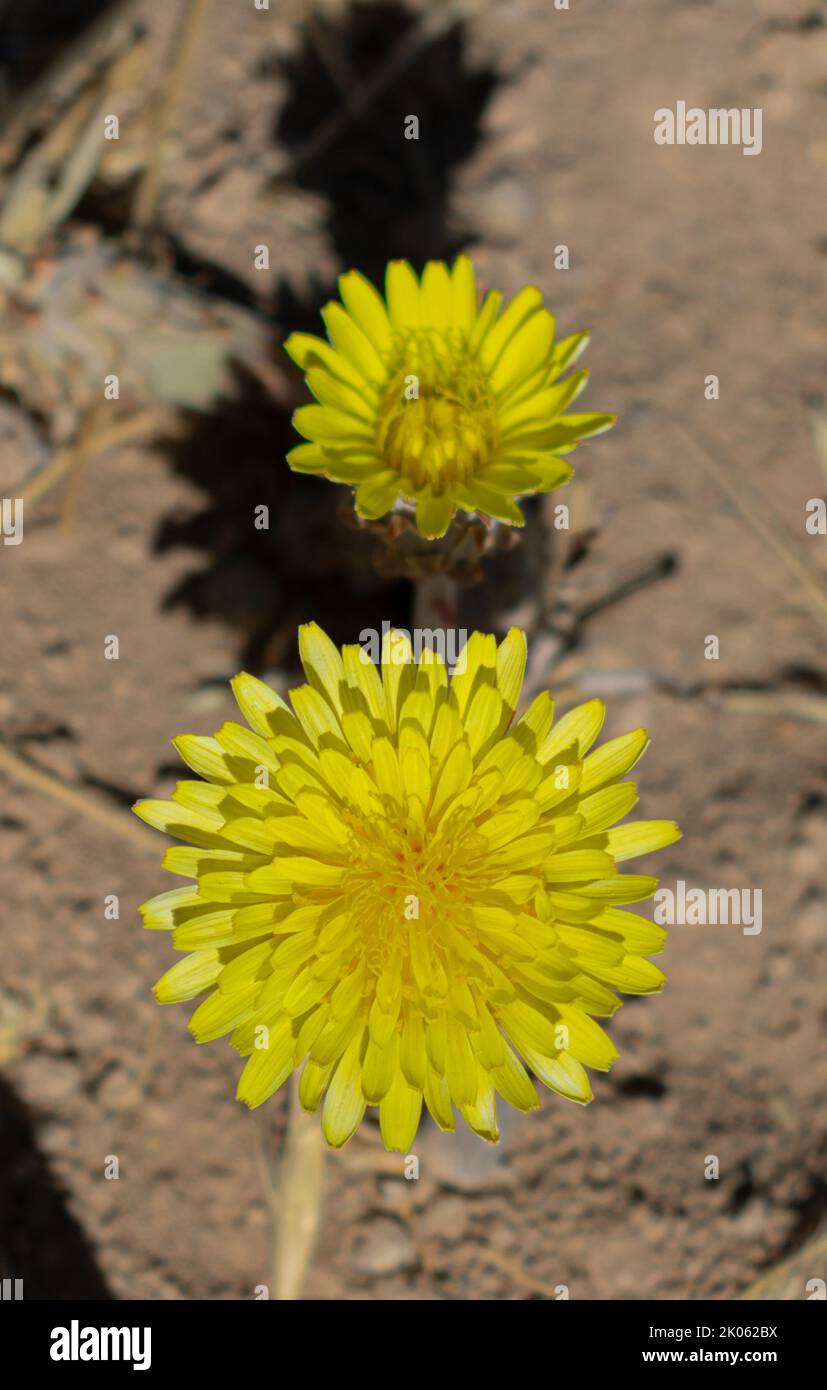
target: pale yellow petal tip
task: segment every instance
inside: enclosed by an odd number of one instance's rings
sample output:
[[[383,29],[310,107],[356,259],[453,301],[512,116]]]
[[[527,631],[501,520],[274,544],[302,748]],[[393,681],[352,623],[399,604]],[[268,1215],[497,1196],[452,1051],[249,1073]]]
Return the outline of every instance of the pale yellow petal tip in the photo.
[[[394,258],[387,263],[386,270],[386,277],[390,274],[399,271],[405,273],[409,272],[415,276],[415,272],[411,263],[406,258]]]
[[[158,1003],[163,1005],[181,1002],[180,994],[174,988],[167,984],[167,977],[170,972],[168,971],[156,982],[152,988],[153,995]]]
[[[323,1126],[323,1134],[325,1141],[329,1148],[335,1151],[343,1149],[348,1142],[352,1139],[353,1135],[349,1134],[343,1136],[339,1135],[331,1135]]]
[[[230,679],[230,685],[237,702],[239,696],[256,678],[243,669]]]
[[[410,1145],[404,1144],[383,1138],[383,1146],[387,1152],[403,1154],[406,1155],[410,1153]]]
[[[507,632],[499,646],[498,651],[509,650],[514,644],[523,658],[527,658],[528,646],[527,635],[525,630],[513,625]]]
[[[452,278],[457,278],[462,274],[470,274],[472,281],[476,284],[476,271],[472,260],[466,253],[459,253],[455,258],[451,268],[451,274]]]
[[[340,291],[340,293],[350,285],[356,283],[361,284],[370,285],[370,282],[364,274],[352,266],[350,269],[339,274],[337,281]]]
[[[304,365],[302,360],[305,354],[301,353],[299,343],[300,335],[296,333],[291,333],[282,345],[284,350],[299,367]]]
[[[501,1140],[501,1133],[496,1120],[489,1124],[482,1122],[472,1114],[473,1107],[462,1107],[461,1111],[463,1119],[470,1129],[481,1139],[493,1147],[498,1145]]]

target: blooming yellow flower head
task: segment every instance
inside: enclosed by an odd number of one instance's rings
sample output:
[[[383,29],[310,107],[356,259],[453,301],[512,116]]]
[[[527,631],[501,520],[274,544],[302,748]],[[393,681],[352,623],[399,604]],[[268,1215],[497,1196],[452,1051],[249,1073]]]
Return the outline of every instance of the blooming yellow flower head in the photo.
[[[558,380],[587,344],[587,333],[575,334],[554,344],[554,320],[536,287],[525,288],[501,314],[502,294],[492,290],[479,308],[473,264],[461,255],[450,270],[443,262],[428,262],[420,283],[407,261],[391,261],[386,270],[386,301],[357,270],[339,277],[342,303],[330,302],[322,312],[330,342],[309,334],[293,333],[284,346],[303,371],[318,404],[301,406],[294,415],[295,428],[307,441],[287,455],[291,468],[356,486],[356,511],[367,520],[382,517],[400,497],[415,504],[417,527],[427,539],[444,535],[457,508],[479,512],[520,527],[525,520],[513,497],[551,490],[568,481],[574,471],[564,457],[584,438],[609,428],[615,417],[607,414],[563,414],[585,386],[587,371]]]
[[[620,1003],[614,991],[645,993],[660,990],[664,976],[644,956],[662,949],[664,930],[622,908],[653,894],[657,879],[617,873],[618,862],[669,844],[680,834],[672,821],[616,824],[638,801],[634,784],[622,780],[649,742],[641,729],[588,752],[604,722],[604,706],[594,699],[555,721],[552,698],[543,692],[515,723],[526,657],[524,636],[513,629],[501,644],[478,632],[471,637],[451,679],[442,660],[423,653],[417,663],[405,634],[386,634],[380,672],[359,645],[338,650],[314,623],[300,629],[300,649],[308,683],[290,692],[291,708],[263,682],[243,673],[232,684],[247,724],[227,723],[212,737],[183,736],[175,741],[184,761],[206,781],[181,781],[169,801],[143,801],[134,808],[143,820],[190,844],[167,850],[165,867],[196,882],[163,894],[143,906],[145,926],[171,930],[173,946],[187,953],[155,986],[161,1003],[203,997],[189,1024],[198,1042],[225,1035],[248,1060],[239,1080],[238,1098],[257,1107],[301,1067],[300,1099],[311,1112],[323,1102],[322,1126],[329,1145],[340,1146],[356,1131],[368,1105],[377,1105],[385,1145],[407,1152],[417,1130],[423,1100],[439,1127],[453,1130],[456,1111],[484,1139],[498,1139],[495,1093],[524,1112],[539,1104],[530,1072],[561,1095],[583,1103],[592,1097],[584,1065],[607,1070],[617,1051],[592,1016],[611,1016]]]

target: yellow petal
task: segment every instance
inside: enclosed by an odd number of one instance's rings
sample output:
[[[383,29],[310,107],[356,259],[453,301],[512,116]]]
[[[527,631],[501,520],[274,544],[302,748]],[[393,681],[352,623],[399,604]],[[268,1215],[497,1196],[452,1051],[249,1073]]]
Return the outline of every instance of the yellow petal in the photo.
[[[604,788],[578,801],[578,811],[583,820],[583,834],[588,835],[604,830],[629,813],[639,799],[635,783],[628,782],[618,785]]]
[[[549,358],[554,335],[554,318],[547,310],[539,309],[514,334],[502,352],[491,375],[491,386],[497,394],[508,390],[516,381],[529,375]]]
[[[582,794],[598,789],[623,776],[634,766],[645,751],[650,741],[645,729],[639,729],[630,733],[608,741],[585,758],[580,789]]]
[[[304,438],[313,443],[334,446],[354,445],[367,451],[373,442],[373,429],[369,422],[337,409],[319,404],[301,405],[293,414],[292,423],[295,430]]]
[[[421,1090],[424,1086],[427,1068],[427,1057],[424,1025],[421,1017],[413,1012],[404,1022],[401,1037],[399,1059],[402,1072],[410,1085]]]
[[[650,853],[675,843],[681,836],[681,831],[675,822],[663,820],[659,821],[652,820],[633,823],[615,827],[607,832],[608,847],[617,862],[641,855]]]
[[[437,539],[445,535],[455,512],[455,505],[450,496],[446,494],[436,496],[428,489],[417,498],[416,519],[418,529],[426,539]]]
[[[288,353],[304,372],[316,366],[322,367],[332,374],[358,389],[364,389],[367,384],[358,369],[352,364],[328,342],[317,336],[304,333],[292,333],[283,345]]]
[[[468,1104],[473,1104],[476,1099],[478,1087],[477,1064],[469,1041],[467,1029],[449,1013],[446,1020],[447,1028],[446,1067],[445,1074],[452,1100],[458,1107]]]
[[[160,1003],[180,1002],[192,999],[203,993],[216,982],[221,972],[222,964],[217,949],[208,949],[194,952],[176,963],[159,979],[154,988],[154,993]]]
[[[420,298],[424,323],[441,332],[446,331],[451,324],[452,297],[450,276],[445,262],[429,261],[426,265],[422,277]]]
[[[568,1043],[567,1048],[577,1060],[584,1064],[599,1070],[608,1070],[618,1055],[617,1050],[610,1038],[597,1023],[580,1009],[564,1004],[559,1004],[556,1011],[568,1031]]]
[[[381,354],[390,346],[391,336],[391,328],[386,306],[381,296],[372,284],[359,272],[354,270],[340,276],[338,282],[342,299],[350,315]]]
[[[492,290],[486,295],[473,328],[469,344],[471,351],[477,351],[481,343],[486,339],[497,319],[502,304],[503,296],[500,291]]]
[[[470,702],[465,718],[468,744],[472,755],[475,759],[490,746],[492,740],[497,738],[504,716],[504,704],[499,691],[492,685],[483,685],[476,692]]]
[[[443,1132],[453,1132],[455,1127],[454,1115],[451,1103],[451,1097],[446,1079],[429,1065],[427,1069],[424,1091],[424,1099],[429,1112],[437,1125]]]
[[[209,995],[198,1007],[191,1016],[189,1027],[197,1041],[201,1043],[215,1040],[229,1032],[251,1015],[253,1003],[260,987],[256,982],[235,991],[227,992],[219,988]]]
[[[472,261],[466,255],[461,255],[456,258],[451,274],[452,320],[460,331],[469,337],[473,329],[477,314],[477,293],[475,272]]]
[[[315,1113],[327,1087],[333,1069],[334,1063],[322,1066],[311,1058],[305,1063],[299,1083],[299,1099],[303,1109],[308,1112]]]
[[[389,262],[386,272],[386,293],[390,318],[394,328],[416,327],[420,322],[420,290],[417,278],[408,262],[403,260]]]
[[[362,699],[363,705],[356,704],[354,708],[364,708],[365,713],[374,721],[384,721],[386,716],[385,702],[381,678],[376,665],[362,645],[348,645],[343,648],[343,664],[348,685],[351,691],[356,692]]]
[[[583,757],[598,736],[605,720],[605,705],[597,698],[570,711],[559,720],[538,750],[538,757],[541,762],[546,764],[572,744],[577,743],[579,756]]]
[[[512,1050],[507,1047],[505,1062],[490,1072],[491,1079],[498,1092],[508,1104],[524,1113],[528,1112],[539,1107],[539,1099],[535,1088],[526,1071]]]
[[[241,712],[254,731],[266,738],[271,736],[273,731],[269,717],[277,710],[288,710],[285,701],[263,681],[242,671],[231,682],[232,688]]]
[[[361,1085],[364,1030],[358,1029],[341,1058],[331,1079],[325,1098],[322,1121],[324,1135],[330,1147],[339,1148],[346,1143],[361,1123],[366,1107]]]
[[[452,700],[462,720],[464,718],[472,696],[482,684],[496,685],[497,650],[495,638],[489,634],[474,632],[460,653],[450,687]]]
[[[376,348],[363,330],[341,305],[332,300],[322,311],[322,316],[334,345],[349,360],[369,382],[381,382],[386,377],[386,368]]]
[[[399,494],[400,487],[398,474],[392,469],[380,471],[374,478],[360,484],[356,490],[355,503],[358,513],[366,519],[377,519],[383,516],[391,509]]]
[[[362,1071],[361,1084],[364,1097],[368,1103],[378,1104],[387,1093],[394,1078],[398,1073],[397,1062],[398,1046],[395,1034],[386,1044],[380,1046],[370,1037],[366,1049]]]
[[[343,736],[340,723],[337,715],[326,698],[309,684],[292,689],[289,693],[294,710],[304,730],[315,747],[326,746],[336,746],[342,751],[346,751],[346,741]]]
[[[192,735],[182,735],[173,739],[173,743],[185,763],[195,772],[210,781],[218,783],[233,783],[236,779],[224,751],[215,738]]]
[[[254,1108],[261,1104],[280,1087],[293,1070],[294,1040],[290,1018],[283,1017],[260,1034],[240,1077],[237,1088],[237,1099]]]
[[[588,1103],[593,1097],[588,1077],[581,1063],[566,1052],[560,1052],[553,1058],[544,1057],[531,1049],[527,1049],[524,1054],[528,1064],[539,1079],[549,1088],[566,1097],[583,1104]]]
[[[496,674],[497,684],[510,717],[512,717],[518,706],[524,678],[527,656],[527,646],[525,634],[515,627],[510,629],[506,637],[497,649],[496,662]]]
[[[397,1070],[389,1088],[381,1100],[379,1108],[380,1128],[386,1149],[407,1153],[413,1144],[419,1125],[422,1106],[422,1091],[409,1085],[402,1073]]]
[[[481,344],[479,353],[482,364],[489,372],[494,368],[500,354],[519,328],[529,320],[542,306],[543,297],[541,291],[535,287],[531,286],[522,290],[508,306],[499,319],[486,335]]]

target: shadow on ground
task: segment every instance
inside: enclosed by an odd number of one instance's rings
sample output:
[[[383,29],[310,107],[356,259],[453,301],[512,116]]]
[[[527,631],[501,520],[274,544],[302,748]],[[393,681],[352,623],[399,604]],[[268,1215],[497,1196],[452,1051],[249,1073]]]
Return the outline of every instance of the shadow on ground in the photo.
[[[466,59],[466,27],[460,22],[431,37],[425,37],[416,15],[397,3],[352,6],[335,22],[317,12],[306,19],[304,44],[280,65],[290,91],[275,124],[276,143],[290,155],[292,178],[298,187],[324,196],[328,204],[327,229],[343,267],[357,267],[379,282],[387,260],[402,256],[421,268],[428,259],[452,257],[473,239],[472,229],[454,226],[450,211],[451,184],[456,171],[474,153],[481,136],[481,120],[498,82],[493,68],[470,69]],[[417,138],[410,138],[413,118],[418,124]]]
[[[173,468],[202,491],[204,502],[165,517],[156,536],[156,550],[192,549],[205,557],[166,595],[165,608],[185,607],[196,619],[219,618],[235,630],[240,664],[254,672],[294,663],[297,625],[310,620],[318,621],[336,642],[354,641],[363,626],[381,627],[383,619],[403,625],[409,610],[408,586],[402,582],[387,587],[372,566],[375,540],[351,527],[352,505],[348,489],[290,472],[283,458],[295,441],[288,412],[282,411],[256,380],[238,372],[236,392],[207,415],[190,415],[185,432],[166,446]]]
[[[325,196],[327,231],[343,269],[357,267],[381,285],[386,260],[403,255],[420,269],[429,258],[449,258],[473,239],[471,230],[452,228],[449,209],[452,178],[479,142],[481,117],[497,82],[492,69],[468,69],[465,27],[459,22],[435,37],[424,37],[416,16],[398,3],[354,5],[335,20],[316,11],[307,15],[299,49],[279,61],[278,76],[288,90],[274,123],[274,140],[288,160],[294,185]],[[254,670],[277,664],[283,647],[294,648],[296,623],[314,617],[338,640],[354,641],[360,628],[387,620],[407,626],[411,618],[410,586],[382,584],[372,568],[373,541],[343,525],[338,510],[351,511],[350,490],[291,473],[283,458],[298,440],[290,421],[293,406],[308,398],[299,376],[293,375],[294,397],[287,406],[275,402],[254,382],[239,376],[237,393],[206,415],[192,418],[187,433],[167,447],[171,466],[204,492],[204,503],[188,514],[166,517],[157,536],[157,550],[194,547],[207,558],[168,595],[167,606],[184,606],[197,617],[218,617],[239,629],[241,659]],[[320,309],[336,292],[335,285],[315,284],[308,297],[283,281],[267,310],[277,342],[293,331],[321,331]],[[407,116],[419,115],[419,140],[407,140],[403,132]],[[270,530],[254,530],[255,507],[269,508]],[[282,368],[286,359],[273,347]]]
[[[66,1199],[38,1146],[31,1116],[7,1082],[0,1077],[0,1277],[22,1280],[24,1299],[108,1299],[112,1297],[84,1233],[67,1208]]]
[[[118,0],[26,0],[24,5],[17,0],[0,0],[0,81],[6,89],[22,87],[33,79],[58,56],[65,45],[78,37],[109,9],[114,8]],[[0,90],[0,104],[8,93]]]

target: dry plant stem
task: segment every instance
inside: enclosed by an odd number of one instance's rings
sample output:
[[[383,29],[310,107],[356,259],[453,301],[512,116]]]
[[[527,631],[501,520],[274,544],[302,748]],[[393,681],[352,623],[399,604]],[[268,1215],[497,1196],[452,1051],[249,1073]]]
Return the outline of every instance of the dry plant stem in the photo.
[[[82,481],[88,466],[88,445],[103,426],[112,407],[104,398],[92,407],[83,422],[77,442],[68,470],[66,490],[60,524],[61,531],[66,533],[71,529]],[[114,370],[120,373],[124,352],[121,348],[114,364]]]
[[[73,528],[82,484],[88,469],[88,455],[83,451],[78,451],[75,455],[69,468],[59,528],[64,534],[68,534]]]
[[[423,576],[415,582],[415,591],[413,609],[413,621],[415,629],[420,631],[428,629],[452,629],[457,626],[459,605],[457,583],[446,573]]]
[[[170,67],[157,118],[153,152],[140,180],[135,199],[132,220],[138,228],[147,229],[154,220],[160,190],[166,142],[172,128],[190,69],[199,32],[211,0],[186,0],[170,46]]]
[[[290,1084],[288,1121],[274,1224],[274,1243],[273,1296],[280,1301],[294,1301],[299,1299],[320,1226],[323,1205],[326,1150],[318,1115],[306,1114],[301,1106],[298,1091],[298,1073],[293,1073]]]
[[[72,470],[81,453],[87,462],[97,455],[114,446],[133,443],[148,435],[158,426],[159,414],[155,409],[139,413],[94,434],[83,435],[74,443],[60,450],[48,464],[33,476],[19,494],[28,510],[55,484]]]
[[[823,1274],[827,1257],[827,1230],[823,1226],[802,1248],[764,1273],[744,1291],[736,1296],[738,1300],[757,1300],[798,1301],[809,1297],[817,1299],[817,1291],[812,1286]]]
[[[156,857],[157,849],[154,834],[146,834],[129,815],[109,809],[93,797],[69,787],[18,755],[4,740],[0,739],[0,772],[4,772],[15,781],[44,793],[51,798],[112,831]]]
[[[39,125],[44,111],[73,99],[86,83],[92,81],[134,41],[136,24],[135,0],[117,0],[101,16],[84,30],[74,41],[62,48],[58,56],[23,93],[11,90],[0,97],[0,120],[2,127],[0,138],[0,165],[20,159],[20,152],[33,120]]]
[[[736,483],[731,482],[718,464],[713,449],[686,429],[679,421],[673,419],[671,423],[694,448],[694,452],[704,471],[743,517],[797,578],[806,596],[820,617],[827,617],[827,589],[819,573],[797,553],[781,532],[781,521],[773,522],[766,520],[761,508],[761,502],[755,494],[751,495],[746,481],[741,475]]]
[[[517,1285],[543,1294],[550,1300],[558,1301],[559,1297],[557,1286],[552,1285],[531,1275],[516,1262],[511,1260],[489,1246],[488,1247],[481,1252],[481,1262],[493,1264],[512,1278]]]

